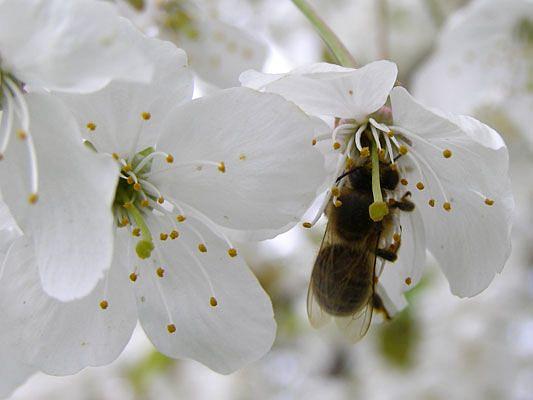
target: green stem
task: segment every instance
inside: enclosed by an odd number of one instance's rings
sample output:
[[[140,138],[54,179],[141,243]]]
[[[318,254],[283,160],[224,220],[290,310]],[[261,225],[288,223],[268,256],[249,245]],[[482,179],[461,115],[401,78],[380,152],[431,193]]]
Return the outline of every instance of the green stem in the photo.
[[[292,0],[292,1],[306,17],[317,30],[325,44],[330,50],[341,66],[353,68],[357,66],[356,61],[344,45],[336,35],[310,5],[306,0]]]
[[[154,247],[153,241],[151,233],[142,216],[138,209],[132,204],[132,207],[128,211],[133,218],[136,224],[141,230],[141,240],[137,243],[136,248],[136,252],[138,256],[142,259],[149,258]]]
[[[371,147],[372,169],[372,189],[373,193],[374,201],[382,202],[383,200],[380,184],[379,167],[379,158],[377,145],[372,141]]]
[[[369,214],[371,219],[376,222],[381,221],[389,212],[387,204],[383,200],[380,184],[379,159],[377,143],[372,142],[371,148],[372,166],[372,189],[374,201],[369,207]]]

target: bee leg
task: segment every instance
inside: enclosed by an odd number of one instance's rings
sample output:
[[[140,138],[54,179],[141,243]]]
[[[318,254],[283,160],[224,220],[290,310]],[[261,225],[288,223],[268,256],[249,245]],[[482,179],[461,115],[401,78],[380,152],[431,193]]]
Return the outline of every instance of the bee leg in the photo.
[[[411,197],[411,192],[406,192],[399,201],[395,199],[390,199],[389,202],[389,207],[394,208],[396,208],[402,211],[409,212],[413,211],[415,207],[415,204],[409,200],[410,195]]]
[[[391,262],[395,262],[397,259],[397,249],[390,250],[388,249],[382,249],[378,248],[375,252],[375,255],[384,259],[387,261]]]
[[[375,255],[387,261],[391,262],[395,262],[397,259],[397,255],[400,248],[401,242],[401,237],[399,234],[397,238],[395,236],[394,242],[387,248],[377,248],[375,252]]]
[[[375,310],[383,314],[386,320],[391,320],[391,316],[390,315],[386,309],[380,296],[376,294],[374,294],[372,300],[372,305],[374,309]]]

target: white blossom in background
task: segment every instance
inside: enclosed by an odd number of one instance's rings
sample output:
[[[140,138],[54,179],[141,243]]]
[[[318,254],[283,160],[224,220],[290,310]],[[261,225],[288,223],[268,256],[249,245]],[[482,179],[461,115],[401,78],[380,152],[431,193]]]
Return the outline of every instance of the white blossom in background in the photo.
[[[72,374],[85,367],[107,364],[119,355],[128,341],[138,319],[147,335],[159,351],[170,357],[194,359],[221,373],[229,373],[261,357],[272,345],[276,327],[270,300],[223,230],[272,231],[297,224],[326,178],[323,156],[308,141],[308,133],[324,129],[323,123],[308,116],[290,102],[275,94],[264,94],[245,88],[223,90],[212,96],[191,101],[193,87],[184,52],[169,43],[153,39],[137,38],[139,45],[157,67],[154,81],[147,85],[114,81],[101,91],[86,95],[58,94],[76,115],[76,123],[62,105],[45,94],[29,95],[28,103],[42,114],[58,116],[47,121],[59,131],[52,142],[49,137],[35,139],[49,142],[54,151],[41,157],[50,174],[68,174],[80,183],[68,182],[67,189],[88,186],[94,193],[90,204],[77,193],[80,208],[74,209],[80,216],[69,214],[75,225],[56,223],[63,236],[54,246],[66,246],[74,230],[88,230],[75,224],[101,223],[102,227],[90,225],[91,240],[107,230],[109,221],[114,238],[108,239],[113,251],[113,265],[99,265],[71,274],[71,265],[62,265],[54,277],[65,297],[78,298],[77,290],[84,280],[97,281],[96,287],[85,297],[65,303],[52,298],[41,289],[37,267],[40,255],[32,242],[24,236],[14,242],[5,259],[5,269],[0,284],[0,317],[11,346],[17,348],[26,363],[51,375]],[[82,130],[88,149],[80,155],[65,154],[61,143],[67,131],[73,141],[78,127]],[[93,208],[109,209],[109,220],[93,220]],[[50,227],[37,220],[34,227],[48,233]],[[100,193],[97,188],[110,186],[115,190],[111,193]],[[84,159],[93,159],[102,163],[98,168],[87,163]],[[2,176],[3,181],[16,181],[18,177],[14,171],[12,177]],[[43,204],[42,214],[50,213]]]
[[[360,0],[358,1],[345,1],[338,7],[329,7],[325,12],[325,17],[332,28],[355,56],[358,63],[363,64],[385,58],[390,59],[398,64],[400,71],[407,72],[421,60],[425,53],[429,51],[437,32],[437,25],[426,0],[397,0],[393,1],[381,0]],[[323,1],[316,4],[326,3]]]
[[[219,12],[225,4],[219,4],[206,1],[174,0],[143,0],[139,1],[117,0],[124,15],[129,18],[144,31],[174,43],[185,50],[188,54],[190,65],[199,78],[210,87],[226,88],[239,85],[238,77],[241,72],[250,68],[259,69],[263,66],[267,56],[267,48],[265,43],[253,34],[221,18]],[[131,5],[138,4],[137,8]]]
[[[506,147],[498,133],[473,118],[449,114],[428,108],[419,103],[402,87],[393,87],[396,80],[397,66],[389,61],[377,61],[356,70],[323,63],[300,68],[286,74],[263,74],[253,71],[244,72],[240,77],[244,85],[265,91],[279,93],[313,115],[339,118],[340,122],[331,134],[308,139],[314,142],[329,141],[334,150],[340,153],[336,177],[351,166],[351,157],[369,157],[369,149],[362,146],[362,134],[368,129],[377,143],[382,159],[389,163],[395,163],[402,180],[392,195],[397,200],[409,191],[416,207],[414,212],[400,212],[401,242],[398,265],[386,266],[377,286],[388,308],[400,309],[406,304],[401,294],[420,280],[425,264],[426,248],[433,254],[447,278],[452,292],[461,297],[474,296],[486,288],[497,273],[501,271],[510,253],[511,214],[514,206],[508,175],[508,156]],[[325,201],[336,201],[337,184],[333,181]],[[312,226],[320,217],[327,203],[325,202],[313,221],[304,225]],[[384,107],[390,95],[390,107]]]
[[[492,122],[501,124],[510,140],[513,134],[520,134],[533,145],[533,136],[531,129],[533,122],[533,2],[526,0],[475,0],[450,18],[440,36],[437,47],[430,59],[422,66],[415,76],[413,87],[414,94],[428,104],[458,113],[470,113]]]
[[[86,156],[82,143],[67,129],[55,129],[61,122],[62,112],[55,113],[55,106],[43,106],[50,114],[36,108],[26,91],[56,90],[66,92],[88,92],[100,89],[115,78],[147,82],[151,77],[153,66],[138,49],[132,46],[128,38],[137,33],[129,22],[118,17],[115,7],[106,2],[87,0],[75,0],[67,2],[60,0],[5,0],[0,2],[0,93],[2,108],[0,128],[0,187],[3,197],[21,229],[35,245],[36,252],[40,255],[39,268],[45,291],[61,297],[56,291],[58,284],[54,283],[57,265],[69,265],[70,273],[74,275],[93,268],[99,273],[101,265],[111,262],[111,221],[109,217],[108,230],[102,229],[98,236],[91,236],[90,227],[96,225],[106,228],[101,222],[111,213],[106,207],[92,208],[92,215],[66,238],[61,230],[72,224],[74,211],[78,219],[83,218],[79,211],[105,193],[112,195],[114,183],[103,178],[97,182],[83,179],[87,172],[109,161]],[[69,170],[55,170],[53,164],[61,158],[78,158]],[[80,297],[94,287],[95,282],[86,281],[88,285],[77,287]],[[35,223],[47,226],[47,230],[32,231]],[[48,163],[43,160],[55,153],[58,158]],[[53,250],[59,245],[64,246],[64,251]]]

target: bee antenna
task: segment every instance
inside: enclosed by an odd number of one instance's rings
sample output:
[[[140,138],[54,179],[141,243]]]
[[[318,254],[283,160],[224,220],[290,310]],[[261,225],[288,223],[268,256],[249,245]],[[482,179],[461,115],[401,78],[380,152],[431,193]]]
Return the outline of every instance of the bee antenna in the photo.
[[[357,167],[353,169],[344,173],[341,175],[336,179],[336,183],[338,183],[345,177],[350,175],[359,169],[358,167]]]

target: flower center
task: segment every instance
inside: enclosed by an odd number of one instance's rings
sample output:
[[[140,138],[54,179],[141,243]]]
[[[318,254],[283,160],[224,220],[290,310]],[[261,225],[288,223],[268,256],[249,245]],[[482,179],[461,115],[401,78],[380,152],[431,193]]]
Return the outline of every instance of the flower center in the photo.
[[[23,84],[7,73],[0,70],[0,93],[2,112],[0,127],[0,160],[4,159],[12,137],[15,133],[18,139],[25,143],[28,156],[30,187],[30,192],[28,196],[28,201],[32,204],[36,203],[38,199],[38,170],[37,159],[34,142],[31,134],[28,108],[24,96],[22,88]]]
[[[152,170],[152,163],[157,158],[164,158],[167,163],[171,164],[175,161],[172,155],[156,151],[150,147],[129,157],[121,157],[118,153],[111,154],[121,167],[121,171],[113,206],[118,226],[122,227],[132,224],[133,228],[132,235],[141,237],[136,246],[136,253],[142,259],[149,258],[154,247],[152,235],[144,218],[144,209],[151,211],[166,202],[159,189],[149,181],[149,176]],[[148,113],[143,113],[143,119],[150,119]]]
[[[428,205],[433,208],[439,203],[446,212],[452,211],[451,201],[439,176],[426,156],[430,152],[434,152],[431,161],[438,157],[451,160],[453,153],[450,148],[443,148],[406,128],[394,125],[388,111],[375,116],[379,121],[371,117],[360,123],[350,120],[341,121],[333,131],[332,135],[324,135],[313,139],[312,143],[315,144],[319,141],[332,139],[334,150],[340,152],[340,155],[335,176],[339,177],[333,187],[328,190],[323,202],[314,218],[310,222],[306,222],[302,225],[308,229],[317,223],[331,199],[335,207],[341,207],[342,203],[339,198],[345,175],[355,167],[368,158],[372,169],[372,189],[374,201],[369,210],[370,218],[375,221],[381,221],[388,213],[388,206],[383,200],[379,169],[381,164],[385,163],[398,172],[401,185],[406,187],[410,184],[406,178],[408,171],[417,177],[413,188],[420,192],[424,191],[429,193]],[[494,201],[483,194],[471,189],[469,189],[479,197],[485,205],[492,206]]]
[[[162,7],[165,14],[163,21],[165,27],[175,32],[184,34],[189,39],[193,40],[198,38],[199,32],[192,13],[187,4],[181,0],[172,0],[164,3]]]

